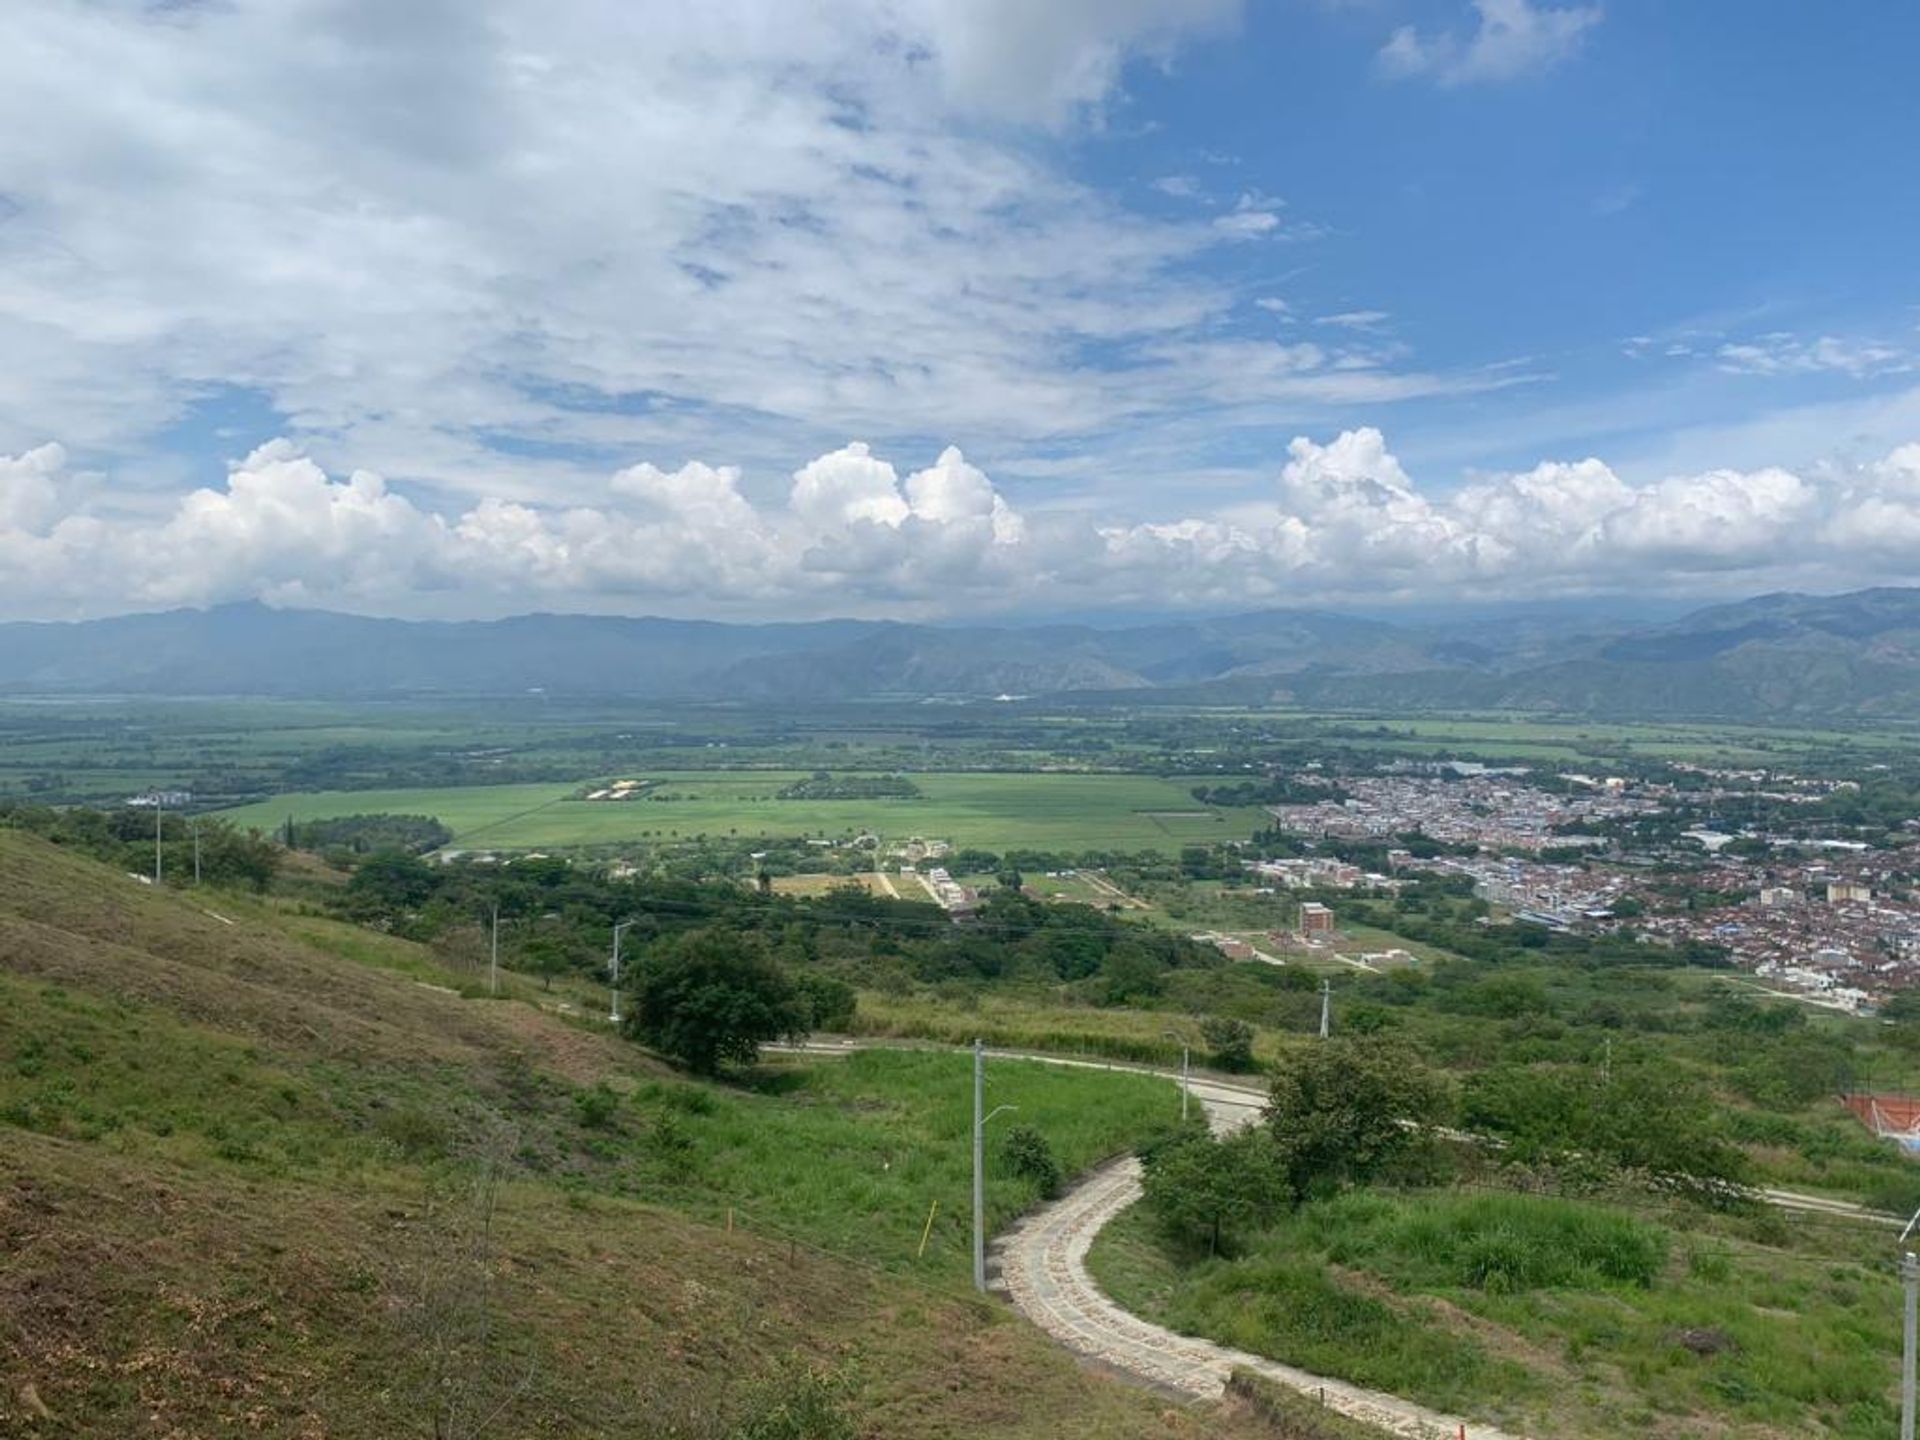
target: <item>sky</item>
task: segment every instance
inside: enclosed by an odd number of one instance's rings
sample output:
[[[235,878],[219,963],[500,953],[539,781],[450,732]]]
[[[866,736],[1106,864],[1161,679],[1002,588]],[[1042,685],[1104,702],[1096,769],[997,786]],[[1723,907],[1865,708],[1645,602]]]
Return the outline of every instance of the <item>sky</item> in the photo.
[[[848,615],[935,619],[1744,594],[1920,582],[1920,27],[1920,6],[1726,0],[703,0],[11,0],[0,16],[0,618],[64,618],[247,600],[390,615],[487,616],[548,609],[766,620]]]

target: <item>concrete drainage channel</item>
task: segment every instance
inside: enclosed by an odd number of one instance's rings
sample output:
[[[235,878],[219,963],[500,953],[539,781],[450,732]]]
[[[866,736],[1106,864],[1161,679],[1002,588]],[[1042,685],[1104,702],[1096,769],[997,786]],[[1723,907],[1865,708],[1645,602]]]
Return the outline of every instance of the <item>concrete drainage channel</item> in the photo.
[[[1427,1409],[1412,1402],[1165,1329],[1122,1308],[1101,1291],[1086,1268],[1086,1257],[1098,1232],[1141,1197],[1139,1161],[1126,1156],[1083,1177],[1061,1197],[1028,1214],[993,1242],[989,1255],[990,1286],[1045,1333],[1081,1357],[1144,1384],[1192,1401],[1218,1402],[1234,1369],[1248,1371],[1319,1400],[1330,1410],[1408,1440],[1523,1440],[1510,1432]],[[1190,1089],[1218,1133],[1255,1122],[1266,1099],[1262,1091],[1195,1079]],[[988,1051],[989,1055],[1085,1068],[1132,1070],[1178,1081],[1178,1075],[1153,1068],[1020,1052]],[[815,1054],[846,1054],[861,1042],[819,1042],[792,1048]]]

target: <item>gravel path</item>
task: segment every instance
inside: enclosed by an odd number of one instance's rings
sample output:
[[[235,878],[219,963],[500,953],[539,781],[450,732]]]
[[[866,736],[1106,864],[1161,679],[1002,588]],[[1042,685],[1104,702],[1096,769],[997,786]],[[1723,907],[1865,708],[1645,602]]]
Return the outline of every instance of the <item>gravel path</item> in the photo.
[[[1030,1214],[996,1241],[1000,1285],[1018,1310],[1052,1337],[1079,1354],[1161,1388],[1198,1400],[1218,1400],[1233,1368],[1245,1369],[1321,1400],[1332,1410],[1412,1440],[1520,1440],[1506,1431],[1433,1411],[1391,1395],[1366,1389],[1194,1337],[1182,1336],[1124,1310],[1101,1291],[1086,1269],[1086,1256],[1099,1231],[1141,1196],[1140,1164],[1130,1156],[1092,1173],[1056,1201]],[[1193,1094],[1206,1106],[1213,1128],[1225,1131],[1250,1122],[1259,1112],[1239,1091],[1196,1083]]]
[[[1198,1400],[1219,1400],[1232,1369],[1245,1369],[1318,1399],[1337,1412],[1410,1440],[1523,1440],[1509,1431],[1437,1412],[1384,1392],[1373,1391],[1194,1337],[1182,1336],[1124,1310],[1101,1291],[1086,1269],[1085,1259],[1099,1230],[1141,1197],[1140,1166],[1131,1156],[1090,1173],[1057,1200],[1029,1214],[992,1243],[992,1268],[998,1268],[998,1287],[1024,1316],[1074,1352],[1155,1387]],[[1194,1079],[1190,1090],[1218,1134],[1255,1122],[1266,1099],[1264,1091],[1242,1084]],[[1898,1226],[1902,1217],[1885,1215],[1845,1201],[1776,1190],[1756,1192],[1767,1203],[1785,1210]],[[1178,1074],[1154,1067],[989,1049],[989,1057],[1023,1059],[1070,1067],[1137,1071],[1178,1082]],[[773,1048],[833,1056],[887,1041],[839,1040]]]

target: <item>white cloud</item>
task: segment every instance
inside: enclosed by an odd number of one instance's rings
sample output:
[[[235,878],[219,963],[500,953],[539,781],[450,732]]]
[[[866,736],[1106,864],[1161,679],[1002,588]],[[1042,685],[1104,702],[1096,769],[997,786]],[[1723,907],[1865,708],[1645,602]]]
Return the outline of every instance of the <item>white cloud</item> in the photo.
[[[1875,341],[1824,336],[1807,341],[1786,332],[1773,332],[1751,340],[1721,345],[1714,354],[1720,368],[1731,373],[1774,376],[1831,372],[1861,378],[1906,372],[1915,368],[1913,352]]]
[[[1254,192],[1247,192],[1240,195],[1232,211],[1215,219],[1213,225],[1215,230],[1233,239],[1253,239],[1267,235],[1278,229],[1281,223],[1279,214],[1280,202],[1271,197]]]
[[[1570,58],[1604,14],[1598,5],[1557,8],[1527,0],[1472,0],[1478,18],[1472,34],[1464,38],[1452,32],[1424,36],[1410,25],[1395,30],[1377,57],[1382,73],[1393,78],[1430,77],[1443,86],[1498,82],[1539,75]]]
[[[63,446],[49,443],[12,458],[0,456],[0,530],[32,531],[53,518],[61,499],[54,479],[66,468],[67,456]]]
[[[1229,227],[1137,212],[1070,177],[1060,146],[1034,143],[1022,127],[1099,125],[1134,62],[1165,64],[1236,22],[1240,0],[827,0],[806,4],[629,4],[608,0],[423,0],[399,6],[294,0],[251,6],[35,5],[10,14],[0,57],[0,169],[9,219],[0,228],[1,447],[15,452],[51,432],[89,456],[138,454],[200,401],[234,393],[336,467],[365,466],[473,495],[517,488],[525,500],[580,498],[593,484],[588,455],[699,453],[723,435],[731,452],[762,463],[816,450],[832,435],[950,434],[1005,447],[1187,412],[1189,380],[1141,356],[1160,341],[1217,332],[1240,298],[1205,272],[1218,247],[1274,228],[1270,206],[1237,210]],[[1123,388],[1083,360],[1096,347],[1129,375]]]
[[[1356,310],[1319,317],[1313,322],[1317,325],[1338,327],[1355,330],[1376,330],[1391,318],[1388,312],[1377,310]]]
[[[1218,32],[1238,21],[1242,0],[1049,0],[1043,5],[1024,0],[908,0],[898,7],[904,30],[924,36],[949,100],[962,108],[988,110],[996,116],[1057,125],[1099,109],[1116,87],[1126,60],[1139,55],[1165,64],[1192,35]]]
[[[0,463],[0,612],[77,615],[245,598],[396,613],[496,613],[540,607],[714,615],[952,615],[1110,605],[1213,606],[1535,596],[1587,591],[1737,592],[1791,583],[1833,587],[1908,580],[1920,531],[1920,443],[1908,443],[1865,465],[1711,470],[1631,484],[1594,457],[1478,479],[1445,493],[1423,490],[1374,428],[1361,427],[1322,441],[1296,437],[1265,499],[1228,510],[1143,521],[1072,511],[1021,514],[956,447],[906,476],[864,444],[849,444],[798,467],[780,499],[750,499],[736,469],[695,461],[671,471],[641,463],[607,477],[589,503],[544,506],[491,496],[457,510],[433,508],[364,471],[333,477],[286,440],[263,445],[234,466],[223,484],[192,491],[159,517],[115,510],[71,473],[55,445]]]

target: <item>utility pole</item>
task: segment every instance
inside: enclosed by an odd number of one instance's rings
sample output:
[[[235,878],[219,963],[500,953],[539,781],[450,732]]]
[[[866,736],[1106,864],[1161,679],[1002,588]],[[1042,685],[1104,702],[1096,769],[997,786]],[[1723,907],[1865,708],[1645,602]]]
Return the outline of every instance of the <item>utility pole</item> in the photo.
[[[1920,1315],[1920,1260],[1913,1251],[1904,1252],[1901,1269],[1904,1291],[1904,1336],[1902,1374],[1901,1440],[1915,1440],[1916,1384],[1916,1350],[1917,1334],[1920,1330],[1917,1320]]]
[[[156,887],[161,886],[163,869],[162,854],[162,830],[163,796],[157,789],[153,794],[153,803],[155,816],[154,849],[154,873],[153,882]]]
[[[193,853],[194,883],[196,887],[201,883],[201,850],[197,816],[190,821],[190,827],[192,839]]]
[[[498,931],[499,913],[497,900],[491,907],[491,926],[489,974],[489,993],[496,996],[498,992],[498,958],[499,948],[498,943],[499,935]]]
[[[1611,1077],[1611,1036],[1604,1037],[1603,1047],[1602,1070],[1601,1075],[1603,1086],[1610,1085]]]
[[[610,964],[611,996],[610,1023],[617,1027],[621,1023],[620,1006],[620,980],[621,940],[623,932],[635,922],[631,920],[616,923],[613,927],[612,951]]]
[[[1322,1003],[1319,1027],[1319,1037],[1324,1040],[1330,1037],[1330,979],[1323,979],[1322,994]]]

